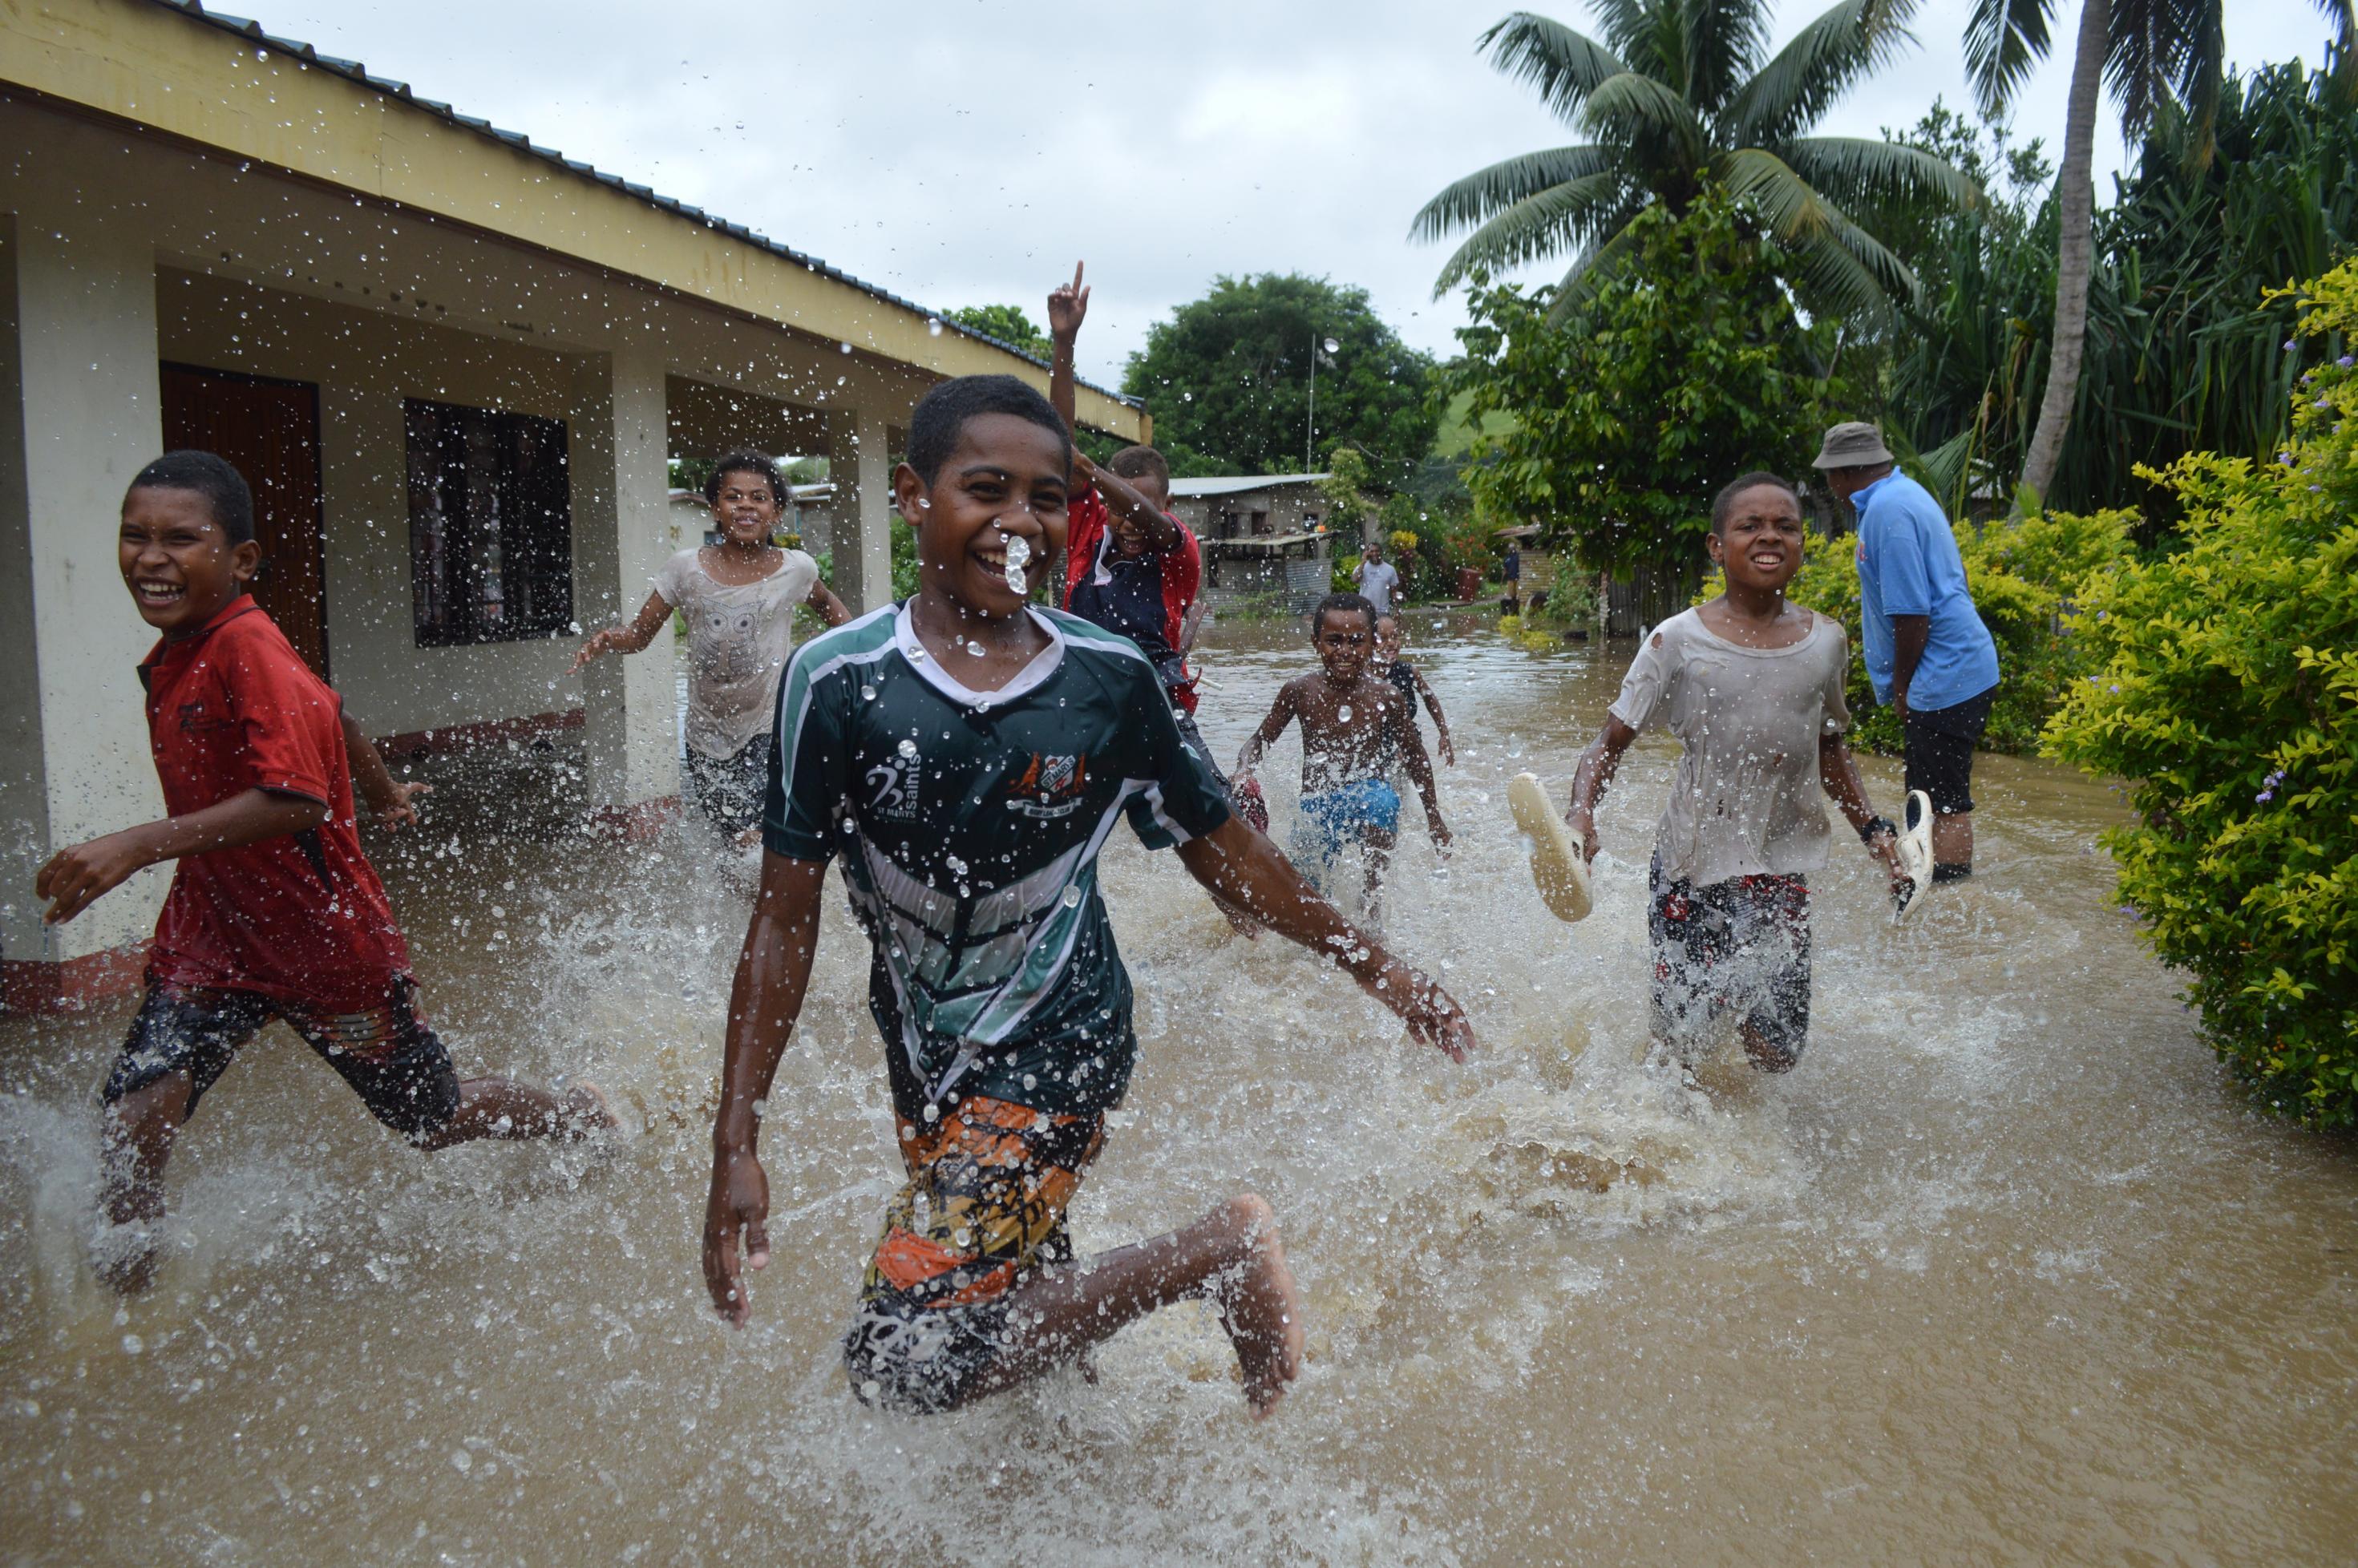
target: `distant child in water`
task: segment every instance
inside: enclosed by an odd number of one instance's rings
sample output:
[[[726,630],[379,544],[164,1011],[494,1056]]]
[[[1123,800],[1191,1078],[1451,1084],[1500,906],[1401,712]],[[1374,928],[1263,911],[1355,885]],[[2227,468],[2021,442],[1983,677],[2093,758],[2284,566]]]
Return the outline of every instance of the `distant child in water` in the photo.
[[[1455,765],[1454,748],[1444,713],[1428,682],[1401,657],[1403,633],[1400,621],[1392,614],[1379,614],[1377,621],[1377,634],[1373,664],[1378,673],[1401,693],[1412,711],[1420,697],[1436,729],[1438,756],[1445,765]]]
[[[1327,887],[1336,862],[1347,849],[1358,853],[1363,865],[1365,906],[1371,920],[1379,918],[1382,880],[1397,839],[1401,800],[1387,775],[1394,765],[1404,768],[1422,800],[1435,847],[1446,850],[1452,838],[1439,811],[1432,772],[1415,721],[1412,704],[1393,683],[1370,671],[1378,614],[1367,600],[1357,594],[1331,594],[1321,601],[1312,620],[1314,643],[1322,663],[1322,672],[1295,678],[1282,688],[1269,715],[1241,752],[1238,772],[1251,774],[1267,749],[1297,719],[1303,735],[1303,828],[1294,845],[1295,857],[1314,882]]]
[[[704,488],[719,542],[682,549],[663,565],[634,622],[600,631],[585,640],[571,666],[576,673],[605,653],[635,654],[646,648],[678,611],[687,627],[689,676],[685,773],[697,805],[721,833],[748,845],[757,835],[779,676],[794,647],[793,624],[797,609],[808,606],[830,627],[845,623],[849,613],[823,581],[812,556],[773,543],[788,490],[770,458],[740,451],[719,459]]]
[[[341,698],[312,672],[246,589],[261,564],[250,489],[233,466],[210,452],[172,451],[146,466],[124,494],[118,526],[118,566],[138,611],[160,639],[138,667],[167,816],[60,850],[37,876],[48,923],[64,924],[142,868],[177,862],[146,967],[146,996],[102,1092],[107,1158],[103,1204],[119,1231],[102,1267],[118,1290],[137,1291],[149,1281],[165,1168],[181,1130],[246,1042],[272,1020],[283,1021],[347,1083],[379,1121],[427,1151],[481,1138],[574,1137],[613,1125],[601,1095],[585,1084],[560,1095],[492,1076],[461,1080],[421,1010],[404,937],[356,833],[353,761],[376,774],[379,817],[391,823],[407,816],[409,788],[392,784],[342,711]]]
[[[702,1260],[713,1307],[731,1324],[748,1319],[748,1275],[773,1257],[768,1189],[756,1142],[764,1119],[780,1119],[791,1141],[797,1107],[773,1093],[775,1071],[805,1008],[830,860],[872,945],[869,1009],[880,1031],[904,1183],[887,1203],[843,1350],[852,1389],[862,1401],[902,1412],[943,1411],[1036,1378],[1161,1307],[1191,1298],[1210,1303],[1233,1345],[1248,1400],[1265,1413],[1299,1373],[1303,1307],[1268,1204],[1246,1192],[1167,1235],[1080,1258],[1065,1218],[1129,1085],[1137,1050],[1131,992],[1099,886],[1098,854],[1120,822],[1260,925],[1340,965],[1423,1041],[1461,1060],[1474,1035],[1456,1005],[1314,894],[1265,838],[1246,828],[1181,736],[1156,666],[1135,643],[1071,615],[1030,605],[1065,544],[1073,457],[1066,426],[1039,392],[1011,376],[971,376],[940,384],[917,405],[892,493],[917,538],[919,590],[806,643],[785,671],[767,794],[762,880],[730,999]],[[776,1244],[795,1251],[795,1290],[807,1285],[808,1222],[797,1204]],[[831,1020],[801,1044],[840,1035]]]
[[[1827,863],[1831,834],[1817,794],[1828,795],[1896,881],[1900,876],[1892,824],[1874,813],[1845,743],[1847,642],[1839,622],[1787,601],[1784,589],[1801,568],[1805,534],[1797,492],[1780,477],[1758,471],[1739,477],[1714,499],[1707,552],[1725,574],[1724,594],[1660,623],[1639,650],[1601,731],[1579,761],[1566,821],[1590,860],[1597,848],[1594,812],[1628,745],[1650,725],[1669,729],[1684,746],[1650,861],[1649,922],[1653,960],[1650,1031],[1656,1049],[1691,1065],[1708,1051],[1724,1019],[1733,1013],[1750,1062],[1764,1072],[1790,1070],[1805,1048],[1811,1003],[1811,873]]]

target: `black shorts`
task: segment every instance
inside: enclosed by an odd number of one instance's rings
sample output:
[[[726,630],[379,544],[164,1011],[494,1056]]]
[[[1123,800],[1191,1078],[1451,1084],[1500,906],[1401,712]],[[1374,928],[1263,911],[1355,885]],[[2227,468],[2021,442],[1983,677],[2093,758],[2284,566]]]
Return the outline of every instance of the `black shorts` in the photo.
[[[688,748],[686,758],[686,773],[697,805],[721,832],[734,837],[759,823],[766,796],[772,735],[763,733],[729,758],[713,758]]]
[[[192,1082],[188,1114],[227,1068],[240,1047],[272,1019],[282,1019],[348,1083],[380,1123],[416,1141],[446,1127],[460,1105],[460,1088],[447,1050],[417,1011],[415,981],[396,976],[385,1003],[364,1011],[338,1012],[241,990],[209,989],[152,983],[103,1090],[103,1102],[110,1106],[174,1073],[186,1071]]]
[[[1996,687],[1942,709],[1921,710],[1910,707],[1903,722],[1905,789],[1926,792],[1937,815],[1970,813],[1974,807],[1969,789],[1974,750],[1985,730],[1996,691]]]
[[[1698,887],[1685,881],[1665,881],[1659,853],[1650,867],[1649,929],[1654,964],[1650,1000],[1652,1033],[1689,1060],[1712,1047],[1711,1033],[1727,1013],[1735,1011],[1775,1060],[1762,1065],[1783,1067],[1797,1062],[1807,1043],[1812,988],[1810,898],[1804,876],[1742,876]]]

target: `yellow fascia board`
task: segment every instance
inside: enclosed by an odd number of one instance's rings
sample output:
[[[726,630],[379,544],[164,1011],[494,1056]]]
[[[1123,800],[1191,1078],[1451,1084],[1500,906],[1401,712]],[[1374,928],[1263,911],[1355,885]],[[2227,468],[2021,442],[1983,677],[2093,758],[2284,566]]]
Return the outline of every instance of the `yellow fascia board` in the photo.
[[[0,79],[59,103],[449,221],[942,376],[1009,372],[1044,387],[1047,373],[1033,362],[950,329],[935,334],[925,314],[711,227],[296,56],[146,0],[0,0]],[[1076,412],[1082,424],[1134,440],[1149,437],[1144,411],[1082,385]]]

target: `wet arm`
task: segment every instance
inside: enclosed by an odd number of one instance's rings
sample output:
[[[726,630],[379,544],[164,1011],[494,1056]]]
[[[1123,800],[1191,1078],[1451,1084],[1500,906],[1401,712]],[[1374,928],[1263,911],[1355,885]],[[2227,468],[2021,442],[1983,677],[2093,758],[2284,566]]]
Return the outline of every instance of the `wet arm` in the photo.
[[[1297,712],[1294,687],[1290,684],[1281,689],[1270,713],[1256,731],[1249,737],[1240,752],[1237,770],[1239,774],[1249,775],[1255,772],[1268,747],[1275,742]]]
[[[1894,665],[1891,689],[1894,705],[1904,718],[1909,708],[1908,695],[1915,674],[1929,643],[1929,616],[1896,615],[1890,618],[1894,639]]]
[[[839,627],[851,619],[849,611],[823,580],[815,584],[812,591],[806,602],[829,628]]]
[[[1419,795],[1426,815],[1428,829],[1436,845],[1446,849],[1452,838],[1439,812],[1436,787],[1429,761],[1417,727],[1412,702],[1387,702],[1386,724],[1391,728],[1401,762]]]
[[[1444,763],[1455,764],[1454,746],[1444,714],[1435,694],[1420,671],[1412,669],[1409,672],[1412,682],[1436,728],[1438,752]]]
[[[37,895],[50,902],[43,921],[62,925],[141,869],[193,854],[236,848],[314,828],[329,820],[329,804],[308,795],[251,787],[223,802],[185,816],[159,819],[59,850],[42,869],[35,880]]]
[[[766,1181],[757,1153],[762,1109],[806,995],[818,932],[825,861],[792,860],[765,851],[760,887],[733,981],[728,1018],[720,1098],[714,1127],[714,1165],[703,1240],[703,1271],[716,1308],[726,1320],[742,1325],[750,1307],[741,1271],[741,1257],[757,1270],[768,1262]]]
[[[658,592],[652,592],[633,622],[627,626],[618,625],[600,632],[585,640],[570,668],[577,672],[591,660],[606,653],[637,654],[646,648],[671,617],[672,608]]]
[[[1566,821],[1582,838],[1584,858],[1593,860],[1597,849],[1593,815],[1626,752],[1639,733],[1617,717],[1608,714],[1605,724],[1582,756],[1575,773]]]
[[[1097,465],[1076,448],[1073,463],[1077,480],[1096,485],[1112,515],[1144,530],[1151,548],[1159,553],[1177,545],[1177,524],[1163,512],[1151,503],[1123,479]]]
[[[346,707],[340,715],[348,762],[357,793],[376,817],[380,826],[391,830],[416,821],[417,815],[411,803],[414,796],[430,792],[433,786],[424,783],[406,783],[394,779],[375,745],[366,737]]]
[[[1898,866],[1895,838],[1887,821],[1870,837],[1866,837],[1869,825],[1877,820],[1866,786],[1844,741],[1840,735],[1823,735],[1818,743],[1821,785],[1836,805],[1854,830],[1861,834],[1869,849],[1896,877]]]
[[[1306,885],[1291,863],[1268,839],[1232,816],[1219,827],[1183,844],[1177,852],[1194,877],[1214,895],[1248,912],[1265,926],[1339,965],[1376,999],[1400,1016],[1418,1039],[1462,1062],[1476,1044],[1470,1024],[1447,993],[1352,926],[1334,907]]]

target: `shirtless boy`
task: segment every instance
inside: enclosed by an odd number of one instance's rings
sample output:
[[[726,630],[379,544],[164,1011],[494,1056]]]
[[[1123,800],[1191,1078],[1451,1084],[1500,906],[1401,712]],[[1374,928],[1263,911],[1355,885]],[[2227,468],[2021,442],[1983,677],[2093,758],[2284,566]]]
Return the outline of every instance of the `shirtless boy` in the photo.
[[[1182,741],[1158,672],[1135,643],[1076,617],[1027,604],[1065,547],[1072,464],[1069,433],[1045,398],[1012,376],[971,376],[936,385],[916,407],[892,495],[918,538],[920,590],[802,645],[782,682],[765,815],[763,877],[730,1000],[702,1261],[712,1304],[740,1325],[750,1311],[744,1267],[768,1263],[768,1191],[756,1144],[777,1065],[805,1002],[831,858],[873,946],[869,1008],[881,1032],[907,1182],[890,1203],[843,1353],[853,1390],[863,1401],[910,1413],[945,1411],[1038,1377],[1158,1308],[1188,1298],[1210,1302],[1232,1341],[1249,1402],[1266,1413],[1299,1371],[1302,1307],[1268,1204],[1247,1192],[1174,1232],[1076,1261],[1065,1217],[1135,1063],[1131,983],[1119,957],[1098,880],[1098,855],[1118,819],[1262,925],[1342,966],[1424,1042],[1460,1060],[1475,1038],[1449,997],[1342,920],[1260,835],[1245,827]]]
[[[1437,753],[1444,765],[1455,765],[1454,746],[1444,712],[1428,681],[1401,656],[1405,633],[1397,616],[1379,614],[1373,663],[1376,674],[1388,680],[1409,702],[1412,711],[1419,698],[1436,727]]]
[[[1323,665],[1319,673],[1297,677],[1282,688],[1268,717],[1242,749],[1238,772],[1249,776],[1290,722],[1299,719],[1303,735],[1303,827],[1294,846],[1297,861],[1307,864],[1312,881],[1324,887],[1336,860],[1349,847],[1360,851],[1364,871],[1364,906],[1371,921],[1379,920],[1382,879],[1397,838],[1401,799],[1386,775],[1394,764],[1404,767],[1423,805],[1429,831],[1437,848],[1446,851],[1452,838],[1439,812],[1433,775],[1410,703],[1390,682],[1370,670],[1378,615],[1368,600],[1357,594],[1337,593],[1322,600],[1312,620],[1314,643]]]
[[[1628,745],[1650,724],[1668,728],[1684,745],[1650,866],[1650,935],[1654,957],[1650,1030],[1655,1050],[1690,1065],[1709,1051],[1720,1022],[1733,1012],[1749,1061],[1763,1072],[1790,1071],[1804,1050],[1811,1008],[1810,872],[1826,864],[1831,835],[1817,793],[1828,795],[1896,882],[1900,875],[1892,823],[1875,815],[1843,736],[1851,722],[1844,695],[1848,648],[1840,622],[1788,601],[1783,590],[1801,568],[1805,534],[1796,492],[1779,476],[1754,471],[1727,485],[1714,500],[1707,550],[1726,579],[1723,595],[1660,623],[1639,652],[1602,730],[1579,762],[1566,821],[1590,860],[1597,849],[1595,810]]]

